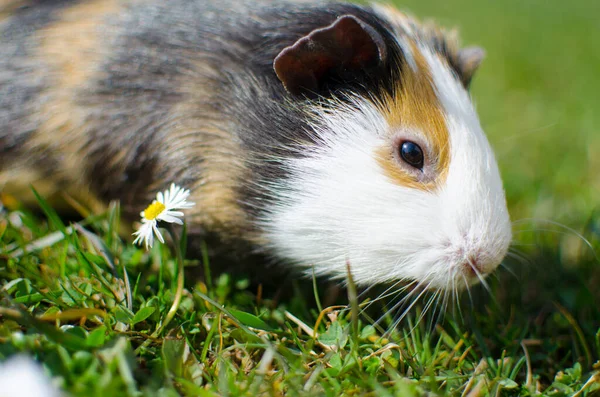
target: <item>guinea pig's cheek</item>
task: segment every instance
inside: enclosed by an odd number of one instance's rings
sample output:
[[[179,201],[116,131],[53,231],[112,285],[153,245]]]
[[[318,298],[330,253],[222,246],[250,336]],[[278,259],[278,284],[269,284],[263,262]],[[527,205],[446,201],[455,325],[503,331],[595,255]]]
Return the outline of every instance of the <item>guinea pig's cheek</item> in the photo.
[[[296,160],[291,165],[294,175],[278,197],[278,202],[266,216],[265,225],[274,250],[282,257],[286,257],[320,275],[326,275],[344,279],[347,273],[346,262],[350,263],[355,282],[363,286],[417,277],[419,267],[429,265],[418,259],[433,242],[430,231],[436,228],[436,217],[432,210],[437,200],[435,195],[430,192],[399,185],[382,172],[381,164],[371,155],[381,142],[376,137],[371,142],[365,139],[353,143],[350,139],[341,140],[334,149]]]

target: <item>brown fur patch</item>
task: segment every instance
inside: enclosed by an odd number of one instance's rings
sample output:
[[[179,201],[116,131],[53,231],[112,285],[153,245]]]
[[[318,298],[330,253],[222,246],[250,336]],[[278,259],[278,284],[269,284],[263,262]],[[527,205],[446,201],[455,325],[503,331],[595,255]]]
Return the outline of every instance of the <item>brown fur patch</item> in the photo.
[[[202,173],[202,182],[193,193],[192,197],[197,206],[197,211],[191,216],[195,223],[201,224],[209,230],[218,231],[225,236],[230,235],[240,237],[243,233],[246,239],[251,240],[248,235],[247,222],[247,217],[238,202],[237,188],[243,175],[243,169],[239,159],[239,149],[236,153],[237,147],[229,137],[228,142],[223,139],[219,148],[214,147],[207,150],[202,154],[206,157]],[[210,132],[222,133],[215,130]]]
[[[374,7],[376,11],[385,16],[388,21],[392,23],[397,34],[404,36],[405,35],[411,35],[411,33],[419,29],[419,27],[415,20],[411,17],[390,4],[375,4]]]
[[[26,0],[0,0],[0,22],[9,17],[14,13],[14,11],[23,6],[27,5],[30,2]]]
[[[412,16],[405,13],[390,5],[374,5],[375,10],[386,18],[392,25],[396,35],[403,37],[407,37],[415,41],[425,43],[444,57],[452,64],[458,56],[459,48],[458,32],[454,29],[448,30],[440,27],[430,19],[422,22]]]
[[[423,133],[429,144],[428,150],[424,148],[425,156],[429,156],[427,163],[433,164],[435,177],[429,181],[420,181],[413,175],[403,170],[399,165],[394,154],[397,148],[389,144],[377,150],[378,161],[388,177],[400,185],[423,190],[432,190],[444,182],[448,172],[450,157],[450,150],[449,135],[443,113],[433,86],[433,82],[428,64],[414,43],[411,48],[416,65],[416,70],[412,69],[409,65],[405,65],[401,80],[394,96],[386,99],[382,105],[382,111],[385,115],[392,134],[395,130],[406,129],[415,129]]]
[[[205,125],[201,133],[204,137],[201,151],[198,146],[187,146],[181,145],[181,149],[186,152],[186,157],[202,156],[203,161],[201,165],[201,177],[197,186],[192,187],[191,201],[196,204],[190,216],[196,224],[200,224],[208,230],[237,234],[236,231],[246,225],[246,216],[238,204],[236,188],[240,183],[243,173],[243,164],[239,148],[232,138],[225,125]],[[194,130],[187,129],[185,125],[172,131],[172,136],[177,138],[182,132],[187,133]]]
[[[389,5],[375,5],[375,10],[385,17],[393,26],[396,35],[403,37],[407,36],[415,41],[424,43],[440,55],[442,60],[446,62],[455,72],[459,76],[460,80],[464,87],[468,89],[474,73],[483,59],[485,52],[478,47],[460,48],[459,43],[458,32],[454,29],[449,30],[441,28],[432,21],[428,21],[421,23],[416,19],[404,13]]]
[[[104,18],[120,11],[119,0],[93,0],[74,5],[59,12],[56,21],[40,31],[40,45],[36,57],[48,67],[41,69],[46,76],[52,79],[52,86],[42,94],[44,100],[39,112],[40,126],[27,145],[31,153],[47,153],[51,155],[60,154],[56,157],[59,162],[59,174],[53,176],[53,182],[57,191],[62,188],[68,189],[68,193],[79,200],[89,204],[98,202],[91,195],[88,185],[82,179],[83,174],[82,165],[83,147],[85,140],[85,113],[75,101],[77,91],[85,87],[88,83],[101,75],[99,65],[108,50],[101,34],[101,28]],[[31,181],[35,186],[41,181]]]
[[[38,194],[42,197],[49,203],[51,207],[58,211],[68,213],[73,213],[74,208],[65,197],[77,197],[74,200],[93,213],[100,213],[105,209],[105,205],[98,200],[90,193],[88,189],[78,189],[73,188],[62,191],[55,181],[42,173],[27,165],[15,164],[11,169],[0,173],[0,191],[6,192],[18,198],[20,202],[28,206],[37,207],[37,198],[35,197],[31,188],[33,186]]]
[[[41,33],[43,37],[41,52],[52,64],[53,68],[60,74],[60,85],[56,88],[61,90],[78,88],[85,84],[95,73],[96,66],[106,52],[106,45],[103,41],[102,33],[103,21],[112,14],[116,14],[121,9],[119,0],[93,0],[81,3],[61,11],[58,17],[58,21],[44,29]]]
[[[165,150],[182,154],[184,158],[193,159],[200,157],[202,161],[199,166],[201,173],[197,186],[185,186],[191,190],[190,200],[196,204],[189,212],[187,216],[193,224],[200,225],[208,231],[219,233],[222,237],[243,238],[250,241],[258,241],[258,238],[248,225],[247,216],[238,202],[237,187],[241,185],[245,172],[243,152],[231,132],[233,128],[228,121],[220,117],[211,106],[211,99],[214,89],[205,79],[193,80],[185,79],[181,81],[182,91],[186,92],[185,99],[171,110],[173,120],[177,120],[169,134],[170,139]],[[194,69],[199,74],[205,77],[218,73],[202,62],[197,62]]]

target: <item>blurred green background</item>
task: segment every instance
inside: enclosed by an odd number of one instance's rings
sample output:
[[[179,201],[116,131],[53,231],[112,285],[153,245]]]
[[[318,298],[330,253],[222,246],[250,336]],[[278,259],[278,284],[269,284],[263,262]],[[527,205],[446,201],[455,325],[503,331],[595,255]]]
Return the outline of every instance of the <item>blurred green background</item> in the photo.
[[[400,8],[422,19],[433,19],[443,26],[458,29],[463,46],[478,45],[486,50],[487,56],[473,82],[472,93],[484,127],[495,150],[503,176],[512,219],[537,218],[559,221],[580,231],[600,203],[600,0],[479,0],[403,0],[394,2]],[[518,232],[514,242],[520,242]]]

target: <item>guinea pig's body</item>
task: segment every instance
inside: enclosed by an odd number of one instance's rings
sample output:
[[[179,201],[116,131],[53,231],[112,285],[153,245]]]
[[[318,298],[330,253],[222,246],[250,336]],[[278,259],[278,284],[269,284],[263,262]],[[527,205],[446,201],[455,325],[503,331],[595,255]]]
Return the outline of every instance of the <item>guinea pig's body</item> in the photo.
[[[363,285],[398,280],[414,280],[433,288],[459,288],[492,271],[504,257],[511,239],[510,224],[497,165],[466,90],[482,52],[473,49],[459,50],[453,40],[433,27],[424,27],[392,8],[331,3],[218,0],[58,0],[36,1],[10,1],[0,13],[0,188],[25,199],[31,184],[47,197],[65,192],[81,200],[120,200],[125,213],[133,220],[158,192],[173,182],[190,189],[195,207],[185,215],[193,234],[217,234],[227,245],[251,247],[252,251],[335,278],[345,277],[348,261],[356,282]]]

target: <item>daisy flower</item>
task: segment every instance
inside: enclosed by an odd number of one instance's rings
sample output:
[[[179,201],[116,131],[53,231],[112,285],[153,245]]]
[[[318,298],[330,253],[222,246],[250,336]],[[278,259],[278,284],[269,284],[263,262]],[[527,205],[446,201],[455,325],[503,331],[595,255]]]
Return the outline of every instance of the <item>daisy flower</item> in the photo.
[[[140,213],[142,224],[137,231],[132,235],[136,236],[133,244],[145,245],[147,249],[153,246],[154,234],[161,243],[164,243],[164,239],[157,226],[158,221],[163,221],[168,223],[183,224],[181,219],[183,212],[175,210],[187,209],[193,207],[194,203],[186,201],[191,192],[187,189],[184,189],[172,183],[170,188],[163,192],[158,192],[156,198],[145,210]]]

